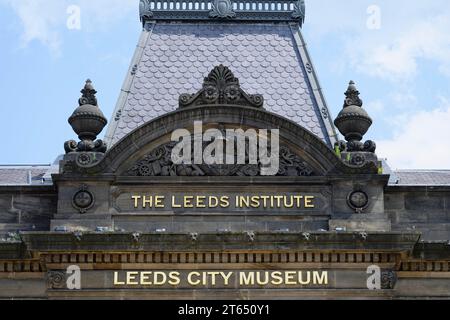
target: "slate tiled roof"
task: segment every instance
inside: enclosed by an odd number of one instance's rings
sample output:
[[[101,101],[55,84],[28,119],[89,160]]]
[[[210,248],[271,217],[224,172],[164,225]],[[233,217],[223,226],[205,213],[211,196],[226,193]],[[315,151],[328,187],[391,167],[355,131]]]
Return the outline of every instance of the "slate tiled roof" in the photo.
[[[30,185],[43,184],[43,178],[47,171],[49,170],[50,166],[0,166],[0,186],[17,186]]]
[[[399,170],[394,173],[396,180],[392,185],[407,186],[450,186],[450,170]]]
[[[185,23],[158,23],[152,25],[146,38],[141,44],[141,54],[135,54],[135,65],[132,66],[129,87],[124,90],[125,94],[119,101],[108,131],[106,138],[110,146],[136,128],[157,117],[177,109],[179,96],[184,93],[195,93],[200,90],[204,79],[215,66],[222,64],[227,65],[239,80],[243,90],[251,94],[262,94],[265,99],[265,108],[269,111],[276,113],[296,122],[325,141],[328,145],[332,144],[330,137],[330,119],[326,125],[321,113],[328,112],[323,101],[317,101],[307,74],[312,72],[310,64],[307,71],[301,57],[299,44],[289,24]]]

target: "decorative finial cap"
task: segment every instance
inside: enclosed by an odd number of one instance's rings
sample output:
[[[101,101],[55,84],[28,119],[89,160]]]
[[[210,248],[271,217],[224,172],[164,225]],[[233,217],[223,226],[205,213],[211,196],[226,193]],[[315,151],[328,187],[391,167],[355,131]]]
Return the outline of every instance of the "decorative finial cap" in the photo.
[[[353,106],[357,106],[362,107],[363,103],[363,101],[359,98],[360,92],[357,90],[355,82],[352,79],[349,84],[347,91],[345,93],[346,98],[344,103],[344,107]]]
[[[372,120],[367,113],[362,107],[363,103],[359,96],[360,93],[357,89],[354,81],[350,81],[347,91],[345,93],[346,97],[343,108],[334,122],[336,126],[347,141],[352,143],[361,141],[372,124]]]
[[[87,79],[84,88],[81,90],[82,96],[78,101],[80,106],[85,105],[91,105],[98,106],[98,103],[95,95],[97,92],[94,88],[90,79]]]
[[[69,123],[81,141],[78,143],[71,140],[66,143],[65,148],[67,153],[72,152],[91,151],[104,153],[106,150],[106,145],[100,140],[95,141],[96,138],[101,132],[106,125],[107,121],[102,112],[98,106],[97,100],[95,95],[97,92],[94,88],[90,79],[87,79],[84,87],[81,91],[82,95],[78,102],[79,106],[73,113],[68,120]]]

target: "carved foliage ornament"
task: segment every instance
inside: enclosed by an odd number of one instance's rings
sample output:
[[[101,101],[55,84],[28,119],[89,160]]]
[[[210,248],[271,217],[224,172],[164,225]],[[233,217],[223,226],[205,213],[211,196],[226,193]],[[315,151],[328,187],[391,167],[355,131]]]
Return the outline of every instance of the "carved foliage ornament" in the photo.
[[[384,270],[381,275],[381,288],[387,290],[391,290],[395,288],[395,285],[397,281],[397,275],[395,271],[391,270]]]
[[[48,271],[47,274],[47,288],[52,289],[65,289],[66,287],[66,273],[59,271]]]
[[[139,10],[141,22],[144,24],[146,20],[148,20],[152,18],[153,16],[150,5],[150,0],[140,0]]]
[[[294,19],[298,19],[300,21],[300,25],[302,26],[305,20],[306,14],[306,8],[305,1],[303,0],[299,0],[296,4],[292,16]]]
[[[227,105],[248,106],[258,108],[263,108],[264,98],[260,95],[248,95],[241,89],[239,81],[234,75],[228,67],[221,65],[214,68],[204,80],[203,87],[197,94],[184,94],[180,96],[179,102],[180,108],[207,105]]]
[[[231,165],[225,164],[221,165],[195,164],[192,160],[191,164],[184,164],[178,165],[173,163],[171,156],[172,150],[175,146],[177,142],[170,142],[159,147],[152,151],[141,160],[136,163],[126,174],[130,176],[261,176],[261,164],[256,165],[250,164],[240,164]],[[289,148],[282,146],[280,149],[280,167],[277,176],[310,176],[314,175],[313,169],[302,159],[297,155],[292,152]]]
[[[233,10],[233,6],[230,0],[215,0],[213,4],[212,5],[212,10],[210,13],[210,17],[213,18],[217,18],[226,19],[235,18],[236,14]]]

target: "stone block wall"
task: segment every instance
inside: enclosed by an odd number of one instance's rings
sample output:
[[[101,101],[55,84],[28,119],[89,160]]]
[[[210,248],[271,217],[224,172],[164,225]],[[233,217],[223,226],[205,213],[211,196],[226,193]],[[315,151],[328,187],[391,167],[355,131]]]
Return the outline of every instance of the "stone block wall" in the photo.
[[[422,240],[431,241],[437,241],[450,240],[450,188],[428,187],[388,187],[384,195],[385,205],[385,210],[391,219],[393,231],[417,231],[422,233]]]
[[[10,232],[39,230],[49,230],[50,220],[56,212],[57,200],[57,195],[53,187],[42,186],[36,187],[0,187],[0,237]]]

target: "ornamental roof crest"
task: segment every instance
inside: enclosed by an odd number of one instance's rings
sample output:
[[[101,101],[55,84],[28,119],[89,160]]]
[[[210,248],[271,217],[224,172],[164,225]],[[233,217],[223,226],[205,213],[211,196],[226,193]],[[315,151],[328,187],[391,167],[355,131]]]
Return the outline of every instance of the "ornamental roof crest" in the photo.
[[[194,94],[182,94],[179,99],[179,107],[183,108],[206,105],[224,105],[247,106],[257,108],[262,108],[264,103],[264,99],[262,95],[249,95],[241,89],[239,81],[228,67],[220,65],[214,68],[204,80],[202,89],[198,92]]]

